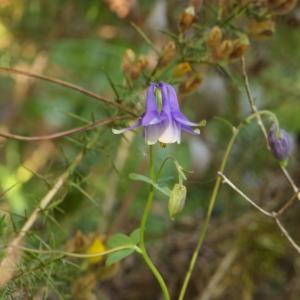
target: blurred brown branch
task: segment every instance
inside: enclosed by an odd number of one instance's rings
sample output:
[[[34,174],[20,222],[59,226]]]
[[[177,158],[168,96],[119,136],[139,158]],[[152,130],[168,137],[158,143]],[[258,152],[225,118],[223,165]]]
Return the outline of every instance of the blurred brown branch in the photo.
[[[207,286],[198,300],[208,300],[213,298],[220,287],[220,284],[237,257],[239,252],[239,250],[235,245],[224,257],[213,275],[210,280]]]
[[[90,124],[83,126],[64,131],[42,136],[25,136],[8,133],[0,132],[0,137],[16,140],[23,141],[40,141],[54,139],[63,137],[74,134],[80,132],[90,130],[102,125],[106,125],[114,122],[115,121],[122,120],[130,117],[128,116],[114,116],[116,117],[112,117],[101,120],[98,120]]]
[[[6,67],[0,67],[0,72],[4,72],[18,74],[35,78],[50,82],[59,85],[63,86],[67,88],[71,89],[88,96],[92,98],[96,99],[104,103],[116,108],[121,111],[128,113],[133,116],[138,116],[134,111],[133,113],[132,109],[129,109],[118,103],[112,101],[107,98],[104,97],[96,94],[84,88],[74,84],[58,79],[42,75],[36,74],[22,70]]]

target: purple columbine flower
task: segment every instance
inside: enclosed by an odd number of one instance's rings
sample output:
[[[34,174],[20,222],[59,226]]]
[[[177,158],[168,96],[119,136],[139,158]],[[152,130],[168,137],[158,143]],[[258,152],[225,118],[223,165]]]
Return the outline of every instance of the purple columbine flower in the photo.
[[[275,124],[273,124],[268,134],[268,139],[271,150],[275,158],[280,161],[283,161],[287,159],[289,155],[290,151],[290,139],[288,134],[285,130],[281,129],[277,132],[277,129]]]
[[[198,127],[200,123],[194,123],[188,120],[186,116],[180,112],[177,95],[174,87],[166,83],[160,82],[159,84],[151,83],[148,89],[146,103],[146,110],[140,117],[137,123],[127,128],[119,130],[113,129],[113,133],[118,134],[143,126],[144,128],[144,136],[146,144],[151,145],[155,144],[156,142],[160,142],[164,144],[175,143],[175,142],[180,143],[181,139],[181,130],[185,131],[191,134],[196,135],[200,134],[199,128],[194,130],[191,127]],[[160,97],[156,95],[157,89],[161,94],[161,103],[159,103]]]

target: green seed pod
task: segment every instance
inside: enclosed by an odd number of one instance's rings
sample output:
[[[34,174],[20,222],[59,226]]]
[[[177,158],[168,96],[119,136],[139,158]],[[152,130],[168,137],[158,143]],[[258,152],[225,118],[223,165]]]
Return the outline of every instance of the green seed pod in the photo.
[[[170,214],[171,219],[175,219],[174,218],[177,214],[181,212],[185,205],[187,190],[185,186],[181,184],[175,184],[170,194],[170,196],[168,204],[169,216]]]

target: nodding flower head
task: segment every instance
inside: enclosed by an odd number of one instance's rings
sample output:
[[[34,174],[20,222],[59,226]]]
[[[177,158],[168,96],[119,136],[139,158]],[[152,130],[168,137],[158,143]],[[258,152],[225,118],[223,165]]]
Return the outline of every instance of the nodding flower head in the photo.
[[[284,161],[287,160],[290,152],[290,139],[288,134],[285,130],[281,129],[277,130],[277,128],[275,124],[273,124],[268,134],[268,139],[271,150],[275,158],[280,161]]]
[[[146,108],[144,113],[140,117],[137,123],[127,128],[119,130],[113,129],[113,133],[118,134],[140,127],[144,127],[144,136],[146,144],[152,145],[158,142],[165,144],[174,143],[180,143],[181,139],[181,132],[182,130],[194,135],[200,134],[199,128],[194,130],[191,127],[199,127],[199,123],[194,123],[188,120],[186,116],[180,111],[178,100],[174,87],[166,83],[160,82],[159,84],[151,83],[148,89],[146,101]]]

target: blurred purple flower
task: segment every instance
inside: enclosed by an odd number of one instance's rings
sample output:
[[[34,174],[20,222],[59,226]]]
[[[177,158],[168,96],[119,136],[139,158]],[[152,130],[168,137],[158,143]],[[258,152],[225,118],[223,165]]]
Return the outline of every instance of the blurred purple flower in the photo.
[[[290,151],[290,138],[288,134],[285,130],[281,129],[277,133],[277,129],[275,124],[273,124],[268,134],[268,139],[271,150],[275,158],[280,161],[283,161],[287,159],[289,155]]]
[[[164,144],[175,143],[175,142],[180,143],[181,139],[181,130],[185,131],[191,134],[196,135],[200,134],[199,128],[194,130],[191,127],[198,127],[200,123],[194,123],[188,120],[186,116],[180,112],[177,95],[175,89],[169,84],[161,82],[159,84],[151,83],[148,89],[146,103],[146,110],[140,117],[137,123],[127,128],[119,130],[113,129],[113,133],[118,134],[143,126],[144,128],[144,136],[146,144],[152,145],[159,141]],[[162,102],[160,106],[155,94],[156,89],[160,90],[162,98]]]

